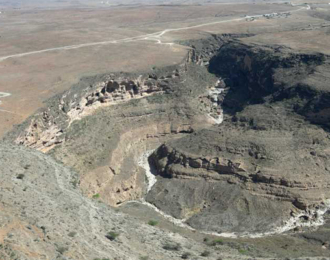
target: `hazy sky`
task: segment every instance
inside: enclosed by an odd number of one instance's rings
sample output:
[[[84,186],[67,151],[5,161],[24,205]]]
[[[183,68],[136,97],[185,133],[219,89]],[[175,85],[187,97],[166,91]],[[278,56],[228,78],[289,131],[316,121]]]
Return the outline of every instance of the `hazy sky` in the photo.
[[[123,4],[174,4],[202,4],[216,2],[244,2],[265,1],[263,0],[0,0],[0,7],[14,7],[18,8],[21,7],[34,7],[38,8],[49,7],[59,7],[70,6],[74,7],[81,6],[107,6]]]

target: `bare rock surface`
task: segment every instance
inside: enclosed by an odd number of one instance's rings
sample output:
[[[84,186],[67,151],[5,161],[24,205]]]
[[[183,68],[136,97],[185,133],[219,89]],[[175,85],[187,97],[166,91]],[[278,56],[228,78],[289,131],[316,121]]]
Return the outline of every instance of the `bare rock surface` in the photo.
[[[328,167],[329,155],[326,150],[329,145],[328,134],[316,126],[300,128],[304,120],[298,117],[295,122],[291,121],[291,117],[285,118],[271,117],[278,109],[263,107],[261,114],[259,105],[255,105],[243,112],[238,113],[235,118],[236,122],[226,121],[219,127],[200,131],[173,142],[169,141],[155,152],[152,159],[163,178],[148,196],[149,201],[180,218],[189,218],[188,222],[197,227],[202,227],[207,230],[216,230],[220,233],[232,231],[239,232],[267,232],[279,226],[284,225],[285,220],[302,210],[306,210],[310,207],[321,205],[329,195],[329,176]],[[259,130],[266,125],[266,121],[271,122],[271,130]],[[277,127],[283,123],[291,126],[287,129]],[[250,118],[258,119],[251,124]]]
[[[321,222],[310,211],[316,212],[321,208],[326,208],[330,197],[329,188],[329,135],[327,129],[328,120],[326,118],[329,103],[325,101],[329,93],[327,82],[329,63],[329,57],[320,53],[297,53],[285,47],[245,45],[235,40],[222,45],[217,54],[212,57],[208,68],[225,82],[226,94],[221,102],[226,119],[220,126],[196,131],[190,135],[174,141],[168,141],[153,154],[152,159],[162,178],[148,195],[147,200],[168,213],[185,220],[194,227],[210,231],[224,232],[265,234],[281,230],[276,227],[287,225],[295,215],[306,214],[307,220],[317,225]]]

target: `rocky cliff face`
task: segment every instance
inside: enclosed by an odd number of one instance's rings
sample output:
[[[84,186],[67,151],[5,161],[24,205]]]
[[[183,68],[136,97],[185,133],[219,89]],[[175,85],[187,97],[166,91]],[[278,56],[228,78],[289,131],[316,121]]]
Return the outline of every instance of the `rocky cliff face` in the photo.
[[[226,121],[218,128],[214,128],[197,132],[174,142],[169,141],[158,149],[152,156],[152,161],[163,178],[149,195],[148,200],[171,214],[183,219],[187,219],[194,227],[219,232],[247,232],[254,233],[271,231],[278,226],[283,226],[286,220],[293,216],[302,212],[307,216],[309,211],[316,207],[322,207],[323,203],[330,196],[329,189],[329,162],[330,155],[327,148],[330,144],[328,136],[321,128],[311,126],[300,129],[304,123],[303,119],[297,118],[295,123],[290,117],[277,120],[275,116],[270,119],[272,114],[278,113],[279,108],[267,108],[259,105],[237,115],[238,122]],[[255,119],[259,109],[264,111],[258,115],[258,121],[250,125],[248,116]],[[290,125],[288,129],[278,127],[282,123]],[[270,120],[272,124],[271,129],[264,129],[270,126]],[[312,216],[308,216],[309,220],[314,221]]]
[[[163,93],[170,90],[169,83],[179,77],[179,71],[175,70],[159,77],[155,74],[139,75],[106,75],[99,77],[87,79],[79,84],[80,91],[75,91],[78,87],[53,99],[52,102],[53,104],[28,120],[28,127],[16,138],[15,143],[34,148],[46,152],[54,148],[58,144],[63,142],[62,134],[74,122],[94,113],[97,109],[126,102],[132,99],[136,99],[159,93]],[[91,82],[89,86],[87,82]]]
[[[253,36],[252,34],[223,34],[221,35],[213,35],[204,39],[192,40],[181,42],[181,44],[189,46],[191,49],[188,54],[186,62],[190,62],[202,66],[208,66],[211,59],[218,53],[219,49],[231,40],[241,38]]]
[[[159,173],[162,177],[148,196],[148,200],[168,213],[185,220],[196,228],[220,232],[268,232],[278,226],[285,226],[285,221],[298,214],[304,214],[311,222],[318,223],[317,217],[310,215],[309,211],[326,207],[325,202],[330,198],[329,187],[329,133],[323,129],[327,127],[328,95],[329,57],[319,53],[312,54],[294,53],[286,48],[267,46],[245,45],[237,41],[232,41],[221,46],[216,55],[211,59],[208,67],[210,71],[223,79],[226,91],[222,104],[226,120],[220,126],[198,131],[174,142],[170,141],[158,148],[151,158]],[[260,215],[265,221],[260,224]]]
[[[128,77],[116,77],[112,75],[106,77],[102,82],[98,83],[93,86],[94,90],[85,94],[81,99],[79,103],[71,103],[69,109],[63,106],[62,110],[68,110],[68,115],[71,121],[78,120],[92,113],[97,108],[117,104],[121,102],[126,102],[130,100],[145,97],[157,93],[163,93],[166,91],[170,91],[169,85],[172,80],[179,77],[179,70],[172,71],[173,72],[159,78],[156,74],[140,75],[136,78]],[[64,99],[61,103],[65,103]]]
[[[257,46],[248,46],[237,42],[234,42],[224,45],[219,52],[211,59],[209,67],[210,71],[224,78],[230,90],[224,103],[224,108],[230,111],[238,111],[243,109],[247,105],[260,103],[281,101],[289,103],[293,108],[294,111],[304,116],[313,123],[328,126],[328,113],[329,107],[328,102],[329,94],[328,83],[330,78],[329,69],[330,68],[329,59],[326,55],[318,53],[304,54],[306,53],[293,53],[289,49],[279,46],[271,46],[267,47]]]

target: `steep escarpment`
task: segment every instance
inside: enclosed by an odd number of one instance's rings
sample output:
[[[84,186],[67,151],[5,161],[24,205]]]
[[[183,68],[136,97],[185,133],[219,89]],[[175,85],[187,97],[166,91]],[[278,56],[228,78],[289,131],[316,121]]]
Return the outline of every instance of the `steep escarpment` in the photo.
[[[281,101],[286,102],[292,107],[294,111],[304,116],[313,123],[328,126],[329,94],[328,83],[330,78],[329,67],[330,69],[329,57],[320,53],[300,53],[294,52],[287,48],[279,46],[269,46],[247,45],[237,42],[232,42],[223,46],[217,54],[211,59],[209,67],[210,71],[224,78],[226,83],[230,88],[225,100],[223,106],[228,112],[233,112],[241,110],[247,105],[260,103]]]
[[[174,70],[159,77],[154,74],[135,75],[121,74],[112,74],[83,79],[69,91],[58,96],[49,101],[48,107],[35,115],[24,124],[28,124],[25,130],[16,137],[15,143],[37,149],[46,152],[52,149],[58,144],[63,142],[63,132],[70,127],[71,123],[94,113],[98,108],[119,104],[130,100],[144,97],[158,93],[163,93],[170,90],[170,86],[176,81],[179,76],[178,70]]]
[[[322,207],[325,198],[330,198],[329,163],[330,155],[327,148],[330,144],[328,134],[318,127],[304,125],[304,121],[301,117],[292,120],[291,116],[280,118],[274,116],[281,108],[262,107],[257,105],[237,114],[234,122],[226,121],[218,128],[199,131],[174,142],[169,141],[158,149],[152,156],[152,160],[158,171],[164,178],[157,184],[147,198],[151,202],[177,217],[185,219],[196,228],[201,228],[209,231],[226,232],[266,232],[284,224],[285,220],[301,212],[306,212],[315,207]],[[253,118],[254,122],[249,121]]]
[[[299,226],[317,225],[322,222],[317,211],[325,212],[330,198],[329,187],[329,133],[325,131],[328,121],[324,119],[329,106],[326,101],[330,90],[327,85],[328,78],[329,58],[320,53],[310,54],[296,53],[288,49],[277,46],[265,46],[247,45],[234,41],[223,45],[211,60],[209,66],[210,72],[215,73],[224,82],[225,94],[221,102],[225,115],[225,121],[219,126],[197,131],[190,135],[174,141],[168,141],[154,152],[151,159],[161,177],[146,199],[166,212],[184,220],[195,228],[218,232],[265,233],[280,232],[277,226],[284,231]],[[305,224],[300,222],[299,218],[307,220]]]
[[[218,52],[220,48],[221,48],[231,40],[253,36],[252,34],[224,34],[218,35],[212,34],[211,36],[204,39],[190,40],[179,43],[189,46],[191,49],[188,54],[187,58],[187,62],[191,62],[197,64],[201,66],[208,66],[210,61]]]

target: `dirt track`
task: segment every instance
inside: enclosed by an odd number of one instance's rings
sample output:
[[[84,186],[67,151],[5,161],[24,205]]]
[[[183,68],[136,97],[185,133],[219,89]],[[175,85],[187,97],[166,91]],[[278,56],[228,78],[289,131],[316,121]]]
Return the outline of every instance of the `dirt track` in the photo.
[[[144,35],[116,40],[96,42],[74,45],[59,47],[46,49],[37,51],[33,51],[24,53],[16,54],[0,57],[0,62],[10,58],[16,58],[30,55],[43,53],[52,51],[63,50],[68,50],[94,46],[101,45],[113,44],[124,43],[143,40],[156,40],[158,44],[163,44],[160,39],[164,35],[167,33],[198,28],[205,26],[214,25],[218,24],[238,21],[242,21],[246,19],[245,17],[241,18],[238,18],[207,23],[191,26],[172,29],[166,29],[162,31]],[[290,12],[295,12],[303,10],[309,10],[310,8],[307,4],[307,7],[303,7],[298,9]],[[263,14],[259,15],[250,15],[248,16],[256,18],[264,16]],[[167,44],[174,44],[172,43],[164,43]],[[284,13],[286,12],[281,12]]]

